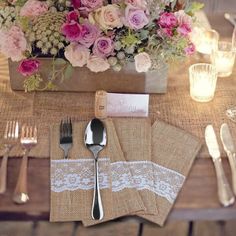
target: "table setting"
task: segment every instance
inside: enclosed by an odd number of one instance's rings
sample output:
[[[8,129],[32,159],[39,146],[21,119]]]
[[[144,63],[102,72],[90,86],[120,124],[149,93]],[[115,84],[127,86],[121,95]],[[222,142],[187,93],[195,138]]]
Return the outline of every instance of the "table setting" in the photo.
[[[196,53],[173,67],[169,66],[168,75],[166,66],[158,65],[154,71],[149,70],[154,59],[146,53],[146,39],[136,42],[134,52],[129,53],[127,45],[121,40],[125,46],[113,48],[113,52],[101,56],[99,63],[103,63],[104,71],[95,71],[91,60],[98,56],[94,41],[88,48],[82,39],[76,39],[80,49],[87,55],[91,53],[85,64],[75,66],[74,55],[69,55],[75,48],[75,41],[71,39],[66,29],[75,23],[91,30],[91,22],[84,24],[83,20],[87,20],[81,9],[74,6],[62,11],[56,6],[57,11],[51,6],[41,5],[42,9],[40,20],[31,21],[37,25],[44,16],[51,20],[49,12],[55,14],[66,14],[66,22],[62,23],[62,37],[67,38],[63,47],[65,55],[58,59],[28,54],[17,55],[20,59],[15,60],[14,55],[8,55],[3,47],[4,40],[0,41],[0,61],[0,154],[1,158],[0,177],[0,198],[7,196],[17,210],[34,204],[35,193],[31,191],[33,183],[30,174],[29,163],[36,158],[40,161],[49,160],[47,170],[51,174],[47,176],[49,213],[47,218],[52,222],[81,221],[85,227],[99,224],[127,216],[132,217],[137,216],[141,219],[163,226],[181,194],[187,180],[196,161],[212,158],[215,171],[214,176],[218,206],[233,208],[236,194],[236,179],[235,84],[235,29],[230,40],[221,41],[220,34],[210,26],[208,22],[192,26],[193,36],[187,36],[182,52],[195,43]],[[184,9],[190,9],[178,1],[174,1],[163,9],[157,24],[160,29],[158,36],[165,38],[182,32],[179,28],[177,21],[170,27],[173,32],[167,31],[167,20],[190,19],[192,12],[184,13]],[[125,31],[114,31],[122,27],[130,27],[134,31],[140,32],[133,37],[141,37],[141,30],[128,25],[104,29],[97,17],[100,13],[97,9],[93,19],[101,28],[103,37],[111,37],[117,43],[120,39],[109,35],[107,31],[112,30],[121,36]],[[13,189],[8,189],[8,183],[11,176],[8,170],[8,163],[16,159],[20,160]],[[43,50],[35,27],[36,50]],[[34,70],[28,74],[23,71],[29,66],[28,62],[36,64]],[[225,173],[223,162],[228,162],[231,170]],[[5,27],[2,31],[0,26],[0,35],[10,35]],[[115,7],[120,5],[108,3],[101,8]],[[123,49],[128,62],[119,57]],[[22,27],[22,32],[30,38],[29,32]],[[14,5],[8,4],[8,11],[13,11]],[[139,56],[143,58],[145,65],[138,61]],[[40,4],[35,0],[28,0],[36,4]],[[118,9],[113,10],[112,14],[117,14]],[[40,87],[46,82],[45,90]],[[55,34],[57,29],[49,29]],[[129,79],[135,80],[137,75],[137,84]],[[201,5],[195,5],[196,11]],[[142,27],[146,28],[148,24],[144,23]],[[225,16],[232,23],[232,18]],[[17,27],[10,23],[10,27]],[[51,71],[50,62],[53,66]]]

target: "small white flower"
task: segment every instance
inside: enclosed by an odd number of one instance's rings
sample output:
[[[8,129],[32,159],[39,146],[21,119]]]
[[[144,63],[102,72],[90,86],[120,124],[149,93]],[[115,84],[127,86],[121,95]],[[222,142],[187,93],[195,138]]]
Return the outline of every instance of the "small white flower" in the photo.
[[[136,71],[140,73],[142,72],[146,72],[150,69],[151,65],[151,61],[150,56],[145,52],[143,52],[138,54],[133,58],[135,59],[135,63]]]

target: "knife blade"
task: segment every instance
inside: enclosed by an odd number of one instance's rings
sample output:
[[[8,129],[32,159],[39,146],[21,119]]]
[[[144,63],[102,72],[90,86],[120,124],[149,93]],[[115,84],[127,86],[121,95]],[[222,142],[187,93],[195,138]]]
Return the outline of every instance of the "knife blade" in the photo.
[[[232,177],[232,179],[233,191],[236,196],[236,150],[235,145],[233,141],[232,135],[231,135],[229,127],[226,123],[225,123],[221,125],[221,127],[220,134],[224,149],[227,154],[229,161],[231,169]]]
[[[234,196],[227,179],[225,175],[220,154],[219,146],[218,143],[214,129],[212,125],[208,125],[205,130],[205,139],[208,149],[210,155],[211,155],[215,168],[217,180],[218,191],[218,195],[220,203],[225,207],[233,204],[235,200]]]

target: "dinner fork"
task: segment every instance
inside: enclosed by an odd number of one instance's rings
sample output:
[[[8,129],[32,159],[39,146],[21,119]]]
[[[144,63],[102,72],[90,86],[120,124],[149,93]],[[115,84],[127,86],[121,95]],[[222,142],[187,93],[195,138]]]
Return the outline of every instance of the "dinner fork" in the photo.
[[[64,159],[68,159],[68,154],[70,149],[71,149],[73,142],[73,136],[72,138],[73,133],[72,128],[72,124],[71,119],[67,118],[67,119],[61,121],[60,126],[60,147],[64,152]]]
[[[19,123],[16,121],[7,121],[7,122],[4,134],[4,142],[5,153],[2,159],[0,170],[0,192],[1,194],[5,192],[6,191],[7,179],[7,167],[8,157],[10,152],[13,147],[17,142],[19,135]]]
[[[37,130],[36,126],[31,126],[23,125],[21,131],[21,135],[20,142],[24,150],[24,154],[22,159],[18,178],[17,182],[13,196],[13,201],[18,204],[22,204],[26,203],[29,199],[27,188],[27,171],[28,159],[28,155],[30,151],[37,143]]]

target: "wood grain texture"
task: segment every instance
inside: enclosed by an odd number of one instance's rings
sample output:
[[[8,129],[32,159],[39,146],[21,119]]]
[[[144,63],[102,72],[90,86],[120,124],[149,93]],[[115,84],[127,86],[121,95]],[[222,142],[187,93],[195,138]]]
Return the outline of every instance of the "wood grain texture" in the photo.
[[[222,208],[218,200],[216,180],[215,176],[214,167],[211,159],[197,159],[194,164],[189,176],[186,181],[183,188],[180,193],[173,210],[170,215],[169,220],[174,219],[195,220],[199,219],[212,220],[236,219],[236,204],[229,208]],[[49,160],[45,159],[30,159],[28,173],[29,178],[28,185],[30,200],[26,205],[15,205],[12,201],[12,195],[17,177],[20,162],[20,158],[11,159],[9,160],[8,171],[9,179],[8,188],[5,195],[0,195],[0,220],[15,219],[39,219],[48,220],[49,216]],[[223,165],[228,179],[230,179],[230,168],[227,160],[223,160]]]

